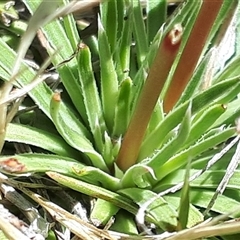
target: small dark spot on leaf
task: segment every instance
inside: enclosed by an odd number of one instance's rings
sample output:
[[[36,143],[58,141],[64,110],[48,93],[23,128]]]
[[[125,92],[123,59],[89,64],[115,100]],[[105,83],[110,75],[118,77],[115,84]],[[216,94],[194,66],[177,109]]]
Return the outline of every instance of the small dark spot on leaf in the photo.
[[[227,109],[227,105],[226,104],[222,104],[222,107],[225,111]]]

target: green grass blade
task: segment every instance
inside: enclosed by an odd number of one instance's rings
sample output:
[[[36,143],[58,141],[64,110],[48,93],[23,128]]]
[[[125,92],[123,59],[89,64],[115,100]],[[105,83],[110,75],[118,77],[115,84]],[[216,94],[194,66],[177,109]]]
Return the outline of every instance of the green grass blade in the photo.
[[[148,165],[153,168],[158,170],[155,173],[157,178],[160,179],[164,178],[165,176],[184,165],[186,165],[188,157],[189,155],[193,158],[203,152],[223,142],[232,137],[236,134],[236,132],[235,128],[229,128],[223,130],[215,135],[196,143],[196,144],[191,146],[187,149],[173,156],[169,159],[162,159],[161,156],[156,157],[149,162]],[[159,165],[161,164],[162,166]]]
[[[64,16],[63,21],[64,29],[66,33],[67,37],[68,35],[68,40],[70,41],[72,48],[72,49],[76,49],[76,45],[78,41],[79,43],[79,35],[76,27],[76,23],[75,20],[71,14],[67,14],[69,15]],[[69,0],[62,0],[62,1],[66,6],[69,2]]]
[[[105,28],[107,38],[110,46],[110,50],[112,54],[115,50],[117,42],[117,37],[118,23],[117,18],[118,20],[118,12],[117,5],[118,0],[111,0],[101,4],[101,17],[104,30]],[[124,19],[120,20],[123,21],[123,20]]]
[[[167,11],[167,2],[164,0],[160,0],[162,1],[147,1],[147,7],[146,5],[147,15],[147,26],[148,42],[151,43],[155,36],[160,26],[166,21]]]
[[[9,123],[7,129],[6,136],[5,140],[11,142],[16,142],[28,144],[39,147],[61,156],[64,156],[72,158],[76,158],[79,154],[77,151],[72,148],[59,136],[50,132],[29,126]]]
[[[77,165],[79,168],[84,167],[84,165],[80,163],[79,163],[74,159],[66,157],[56,155],[46,154],[32,153],[28,153],[30,154],[22,154],[11,156],[1,156],[0,159],[0,164],[3,172],[10,174],[16,175],[20,174],[33,173],[37,172],[40,173],[44,173],[47,171],[52,171],[56,170],[60,173],[71,176],[76,176],[72,170],[73,167]],[[12,162],[11,161],[16,163],[17,169],[14,165],[10,166],[8,165]]]
[[[214,194],[214,191],[210,191],[203,188],[204,189],[191,189],[190,196],[190,200],[192,204],[198,207],[205,208],[206,208],[209,202]],[[235,209],[239,208],[239,202],[229,197],[223,196],[225,195],[220,195],[216,201],[216,203],[213,207],[212,211],[222,214],[226,214]],[[176,203],[178,196],[179,198],[179,192],[173,195],[165,196],[164,197],[165,200],[171,202],[175,201]],[[234,216],[229,216],[232,217]]]
[[[229,102],[235,98],[239,92],[240,88],[239,78],[237,77],[233,77],[235,78],[229,79],[227,80],[214,85],[209,89],[197,95],[193,100],[193,111],[194,113],[207,106],[209,107],[209,104],[225,104]]]
[[[191,159],[188,159],[188,163],[185,171],[184,182],[181,192],[180,202],[178,210],[179,214],[178,223],[178,229],[180,229],[181,230],[186,228],[187,226],[189,214],[190,208],[190,196],[189,196],[191,189],[190,190],[189,180],[191,165]],[[191,158],[191,157],[192,156],[188,157]]]
[[[190,104],[187,110],[179,128],[177,135],[167,143],[160,149],[155,152],[152,152],[151,155],[154,155],[154,158],[157,157],[157,159],[160,155],[163,160],[164,161],[168,159],[176,153],[183,145],[189,136],[190,129],[191,123],[191,104]],[[141,160],[145,159],[144,158],[148,159],[146,154],[146,156],[139,156],[143,158]],[[151,159],[149,159],[149,164],[151,161]],[[160,161],[159,164],[160,165],[161,165]]]
[[[238,67],[240,63],[240,57],[238,56],[234,58],[233,58],[221,73],[219,73],[214,81],[220,82],[218,81],[224,81],[226,79],[231,78],[237,76],[239,76],[240,74],[239,68]]]
[[[172,231],[176,229],[177,223],[177,213],[173,207],[169,204],[162,198],[157,198],[155,202],[149,205],[146,212],[151,214],[156,220],[161,228],[168,231]],[[145,203],[149,200],[157,196],[156,195],[156,194],[149,190],[142,189],[136,188],[127,188],[129,189],[125,189],[118,191],[118,192],[130,198],[141,207]]]
[[[116,110],[114,122],[113,135],[118,137],[124,134],[127,128],[129,122],[130,116],[130,98],[132,87],[132,82],[130,78],[125,78],[127,79],[123,80],[119,88],[119,92],[118,101],[116,106]]]
[[[214,211],[222,214],[226,214],[231,211],[239,207],[239,201],[237,201],[233,198],[224,196],[225,195],[219,195],[214,206],[213,205],[212,211]],[[199,190],[192,189],[190,193],[190,197],[192,204],[193,204],[200,207],[206,208],[207,206],[214,194],[214,191],[210,191],[203,189],[199,191]],[[201,193],[201,198],[199,197],[200,195]]]
[[[73,170],[77,176],[81,179],[91,179],[91,181],[89,182],[96,184],[96,185],[100,185],[106,189],[108,189],[112,191],[114,191],[118,190],[120,185],[119,183],[119,179],[114,177],[103,171],[98,168],[87,166],[82,168],[81,166],[75,165],[73,168]]]
[[[55,93],[52,98],[50,105],[51,111],[51,115],[55,125],[58,131],[69,145],[82,152],[86,154],[90,159],[93,165],[99,168],[108,172],[107,166],[106,165],[101,155],[94,149],[92,144],[90,140],[85,137],[81,133],[81,135],[73,129],[71,125],[68,124],[67,117],[71,114],[66,115],[64,119],[59,116],[60,109],[63,107],[63,103],[61,101],[60,93]]]
[[[118,207],[110,202],[107,201],[102,199],[97,199],[97,201],[95,203],[90,215],[90,218],[92,222],[96,226],[105,226],[109,221],[112,217],[114,217],[119,210],[119,207]]]
[[[50,113],[50,109],[49,104],[52,96],[52,92],[48,86],[44,83],[41,83],[29,92],[29,95],[42,111],[51,119]],[[5,64],[1,64],[0,72],[0,76],[2,77],[6,76],[6,71],[8,74],[8,78],[3,80],[8,81],[10,78],[13,64],[16,57],[16,53],[11,49],[9,47],[6,43],[2,42],[0,38],[0,50],[3,54],[0,55],[0,61]],[[87,136],[87,138],[91,139],[91,136],[88,131],[83,125],[73,114],[69,114],[69,109],[63,106],[59,112],[59,116],[62,120],[68,115],[68,124],[80,135]],[[36,76],[36,72],[23,63],[20,68],[24,70],[22,71],[21,77],[17,77],[17,81],[16,86],[24,86],[30,82]]]
[[[225,172],[225,170],[215,170],[211,169],[213,170],[208,170],[205,172],[200,176],[190,183],[192,189],[193,188],[200,188],[213,189],[215,190],[221,181],[224,176]],[[158,191],[163,191],[163,189],[169,188],[177,184],[183,180],[185,172],[185,169],[180,169],[171,174],[166,178],[164,180],[161,185],[157,190]],[[240,190],[240,170],[238,169],[236,170],[235,170],[234,174],[229,181],[227,187],[227,189],[238,190]],[[190,176],[194,175],[198,170],[194,169],[193,168],[190,172]],[[223,163],[224,159],[222,159],[221,164]]]
[[[75,24],[71,25],[75,22],[71,19],[64,21],[69,23],[71,31],[66,32],[64,27],[59,20],[50,23],[42,28],[43,33],[48,42],[49,43],[45,46],[50,56],[54,53],[54,51],[58,50],[58,52],[53,58],[52,62],[55,66],[69,58],[76,50],[78,45],[79,39],[77,33]],[[85,109],[83,102],[81,89],[78,81],[77,62],[75,58],[74,58],[63,66],[58,68],[57,70],[64,85],[70,97],[76,108],[86,123],[87,119]],[[31,12],[35,11],[36,5],[36,1],[26,1],[26,5]],[[67,18],[72,18],[72,16],[68,16]],[[66,33],[71,34],[70,36]]]
[[[238,95],[235,100],[231,102],[227,105],[227,109],[226,110],[218,119],[212,127],[214,128],[217,127],[221,126],[223,124],[230,125],[234,125],[237,119],[239,118],[240,114],[240,99],[239,95]]]
[[[120,208],[122,208],[135,215],[138,211],[138,207],[128,198],[121,195],[117,193],[112,192],[103,188],[93,185],[84,182],[70,177],[64,176],[55,172],[47,172],[46,174],[51,178],[58,182],[59,183],[72,189],[90,196],[102,199],[107,201],[115,205]],[[157,224],[157,222],[155,218],[150,215],[152,214],[147,214],[146,219],[146,220],[154,223]]]
[[[168,114],[164,120],[158,124],[152,133],[147,136],[147,137],[142,144],[142,145],[139,156],[143,157],[153,153],[154,149],[159,149],[162,144],[166,135],[174,128],[178,125],[183,118],[186,112],[188,106],[187,103],[181,106],[177,109]]]
[[[136,225],[136,223],[132,217],[128,212],[120,210],[117,214],[115,218],[115,220],[113,224],[110,229],[114,231],[120,232],[131,235],[138,235],[138,229]]]
[[[204,132],[208,132],[206,131],[217,121],[218,117],[219,117],[226,111],[226,107],[222,106],[224,105],[217,104],[210,107],[206,110],[204,108],[204,111],[200,111],[194,119],[193,122],[191,130],[189,134],[189,137],[184,145],[185,147],[188,146],[201,137]]]
[[[187,225],[188,228],[192,227],[202,222],[203,222],[204,218],[203,215],[198,208],[191,204],[189,206],[189,213]],[[179,208],[180,198],[181,197],[171,197],[171,195],[167,195],[169,196],[164,196],[163,198],[177,209]]]
[[[91,61],[91,54],[88,47],[82,43],[80,47],[80,52],[78,60],[79,60],[79,79],[82,89],[83,99],[85,106],[91,131],[97,148],[99,152],[103,150],[103,140],[102,136],[103,136],[105,131],[107,131],[103,117],[102,108],[100,99],[99,94],[93,72]]]
[[[118,92],[118,80],[109,45],[106,33],[101,23],[100,18],[98,23],[99,27],[99,30],[98,34],[99,40],[99,52],[101,73],[101,94],[103,110],[104,115],[107,127],[111,132],[113,128],[113,123],[112,119],[114,119],[115,111],[115,107],[117,102]]]
[[[137,54],[136,54],[139,66],[141,66],[141,64],[144,60],[147,54],[148,50],[147,34],[146,33],[145,26],[142,13],[142,8],[139,0],[131,0],[131,3],[133,7],[133,29],[134,37],[136,44],[136,46]]]
[[[119,52],[118,50],[120,62],[121,64],[121,68],[123,72],[123,79],[127,77],[129,73],[130,69],[130,57],[131,49],[132,37],[131,33],[132,33],[133,22],[132,17],[132,8],[128,9],[126,15],[126,19],[122,20],[123,21],[123,29],[121,33],[121,37],[119,41]],[[120,2],[122,1],[117,1]]]

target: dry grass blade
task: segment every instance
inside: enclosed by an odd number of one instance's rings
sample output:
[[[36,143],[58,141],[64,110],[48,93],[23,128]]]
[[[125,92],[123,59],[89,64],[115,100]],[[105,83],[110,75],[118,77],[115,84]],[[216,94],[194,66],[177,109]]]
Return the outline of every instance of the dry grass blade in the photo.
[[[223,178],[217,188],[214,195],[213,196],[205,211],[204,210],[204,215],[206,216],[213,206],[216,200],[218,195],[223,193],[225,190],[230,179],[234,173],[237,168],[239,164],[240,158],[240,142],[239,142],[236,149],[235,153],[232,158],[226,170],[226,172]]]
[[[16,184],[15,188],[17,188],[27,195],[49,212],[54,218],[55,219],[62,224],[79,237],[83,239],[106,239],[113,240],[116,238],[113,238],[105,231],[99,229],[90,224],[89,224],[82,220],[78,217],[72,214],[71,214],[62,208],[46,199],[39,195],[27,189],[22,187],[21,184]]]
[[[211,226],[205,226],[203,225],[194,227],[190,229],[184,230],[171,237],[165,239],[168,240],[187,240],[185,239],[191,240],[204,238],[212,236],[220,236],[232,234],[239,232],[240,222],[238,221],[234,221],[232,222],[225,222],[217,225]]]
[[[18,239],[25,240],[30,240],[30,238],[29,238],[25,235],[19,230],[15,227],[7,220],[1,216],[0,217],[0,228],[3,232],[6,237],[10,240],[20,240]]]
[[[28,220],[30,224],[29,228],[28,225],[24,223],[19,220],[17,225],[25,234],[33,236],[37,234],[39,238],[40,239],[44,239],[47,234],[49,226],[45,219],[41,217],[36,208],[35,209],[32,203],[31,203],[26,199],[11,186],[9,185],[11,181],[12,180],[8,181],[8,179],[5,175],[1,174],[0,175],[1,179],[0,189],[6,199],[10,202],[20,210],[21,210]],[[37,230],[35,226],[35,225],[39,223],[40,221],[41,223],[41,227],[37,227]],[[12,215],[11,218],[14,219],[18,219]],[[13,223],[17,223],[17,220],[14,220]],[[1,213],[0,215],[3,216]]]

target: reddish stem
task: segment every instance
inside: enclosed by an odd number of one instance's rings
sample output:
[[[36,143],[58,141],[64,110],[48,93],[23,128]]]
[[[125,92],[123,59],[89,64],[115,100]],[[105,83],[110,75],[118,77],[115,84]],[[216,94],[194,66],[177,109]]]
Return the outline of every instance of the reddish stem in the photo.
[[[169,112],[173,107],[181,95],[186,86],[190,79],[197,64],[202,51],[205,45],[208,36],[221,7],[224,0],[203,0],[201,8],[191,33],[188,39],[184,50],[180,58],[179,63],[176,69],[174,74],[170,85],[166,95],[164,99],[164,108],[165,112]]]
[[[174,60],[177,54],[181,41],[182,32],[182,28],[180,24],[176,24],[172,30],[165,36],[159,48],[157,55],[148,75],[147,79],[140,96],[137,105],[130,122],[126,133],[123,140],[116,163],[123,171],[127,170],[129,167],[136,163],[136,162],[144,135],[149,121],[152,113],[168,75]]]

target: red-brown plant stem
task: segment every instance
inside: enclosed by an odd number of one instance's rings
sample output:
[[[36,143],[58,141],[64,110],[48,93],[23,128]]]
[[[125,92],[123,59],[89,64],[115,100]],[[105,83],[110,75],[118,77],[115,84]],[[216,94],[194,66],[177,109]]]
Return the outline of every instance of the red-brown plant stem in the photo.
[[[188,39],[184,50],[180,58],[179,63],[172,78],[171,83],[164,99],[164,111],[169,112],[173,107],[181,95],[183,91],[190,79],[197,64],[202,51],[208,36],[221,7],[224,0],[203,0],[201,8],[197,18],[190,35]]]
[[[125,171],[136,162],[144,135],[150,118],[160,94],[168,75],[174,60],[177,54],[181,41],[182,32],[182,28],[180,24],[176,24],[173,28],[164,38],[159,48],[157,55],[151,68],[140,96],[137,105],[130,122],[126,133],[123,139],[121,147],[116,162],[119,168]]]

